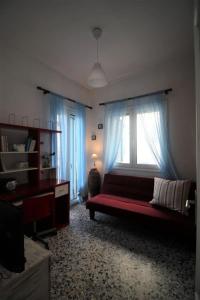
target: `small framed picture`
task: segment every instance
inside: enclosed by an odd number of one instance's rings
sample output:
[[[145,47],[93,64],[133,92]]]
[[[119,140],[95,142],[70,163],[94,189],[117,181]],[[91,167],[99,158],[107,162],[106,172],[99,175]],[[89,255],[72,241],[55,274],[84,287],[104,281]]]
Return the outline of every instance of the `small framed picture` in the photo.
[[[103,124],[101,123],[99,124],[98,125],[98,129],[103,129]]]
[[[92,134],[91,138],[92,140],[96,140],[96,135],[94,134]]]

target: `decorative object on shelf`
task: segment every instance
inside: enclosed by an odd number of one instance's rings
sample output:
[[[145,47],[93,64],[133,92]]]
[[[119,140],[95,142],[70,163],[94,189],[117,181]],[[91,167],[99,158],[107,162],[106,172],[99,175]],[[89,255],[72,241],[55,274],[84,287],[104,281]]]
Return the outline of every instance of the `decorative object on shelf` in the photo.
[[[96,167],[96,163],[95,163],[97,158],[97,154],[95,153],[94,152],[91,156],[91,157],[93,161],[94,168],[91,169],[88,176],[88,186],[89,192],[92,197],[98,194],[99,194],[100,190],[101,182],[101,178],[97,168]]]
[[[98,125],[98,129],[103,129],[103,124],[101,123],[99,124]]]
[[[96,62],[93,67],[91,72],[88,78],[88,85],[95,88],[103,87],[107,85],[108,83],[105,74],[104,70],[103,70],[99,61],[99,52],[98,41],[102,34],[102,29],[97,27],[95,27],[94,29],[93,27],[92,33],[97,42],[97,57]]]
[[[13,124],[15,124],[16,120],[16,116],[15,113],[10,113],[8,116],[8,123]]]
[[[91,140],[96,140],[96,136],[97,135],[93,134],[92,133]]]
[[[50,154],[48,153],[44,153],[42,156],[42,168],[50,168],[51,166],[51,157],[55,155],[55,152],[51,153]]]
[[[17,183],[17,182],[15,178],[1,178],[0,181],[0,192],[10,191],[14,191],[16,187]]]
[[[25,144],[13,144],[13,151],[20,152],[24,152],[28,150],[25,150]]]
[[[22,162],[18,162],[16,166],[18,170],[19,169],[25,169],[29,168],[29,164],[28,161],[20,161]]]

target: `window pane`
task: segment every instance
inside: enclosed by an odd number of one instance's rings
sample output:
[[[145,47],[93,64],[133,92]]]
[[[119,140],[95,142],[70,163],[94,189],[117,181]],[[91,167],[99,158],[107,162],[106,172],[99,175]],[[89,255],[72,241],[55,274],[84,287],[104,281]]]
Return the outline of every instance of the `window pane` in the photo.
[[[122,123],[123,121],[122,139],[122,140],[119,151],[118,150],[117,162],[120,163],[130,163],[130,119],[129,115],[127,115],[121,118]]]
[[[137,164],[158,165],[158,164],[155,158],[154,154],[156,154],[156,157],[160,157],[160,144],[158,139],[157,128],[158,124],[159,126],[160,119],[159,112],[149,112],[151,113],[147,113],[137,114]]]

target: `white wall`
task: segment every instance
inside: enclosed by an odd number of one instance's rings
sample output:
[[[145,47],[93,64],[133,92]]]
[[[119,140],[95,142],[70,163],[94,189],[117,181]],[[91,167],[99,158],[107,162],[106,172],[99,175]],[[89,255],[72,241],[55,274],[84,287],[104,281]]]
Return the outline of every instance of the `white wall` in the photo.
[[[179,173],[181,177],[195,179],[196,175],[195,168],[195,107],[194,84],[194,73],[193,56],[192,54],[187,57],[177,59],[173,59],[160,65],[148,70],[144,73],[138,74],[138,76],[122,80],[116,83],[95,91],[93,96],[96,102],[94,118],[93,119],[93,127],[91,131],[97,133],[97,141],[93,143],[93,150],[98,154],[99,158],[98,166],[101,170],[103,149],[103,130],[97,130],[97,123],[103,123],[104,112],[103,112],[104,108],[97,103],[144,94],[150,92],[156,91],[161,89],[172,88],[173,92],[168,95],[168,122],[171,148],[172,154]],[[132,175],[137,173],[131,172]]]
[[[20,122],[22,116],[28,116],[30,126],[34,118],[40,118],[42,121],[48,119],[48,105],[47,98],[36,88],[37,84],[74,99],[80,99],[81,102],[91,105],[95,108],[93,111],[87,109],[87,137],[88,169],[93,165],[90,158],[91,153],[95,152],[99,155],[98,166],[101,170],[102,163],[103,143],[103,130],[97,130],[97,123],[103,123],[103,112],[104,108],[97,103],[111,100],[134,96],[164,88],[173,88],[173,92],[169,96],[169,128],[172,153],[179,172],[181,176],[195,179],[195,115],[194,82],[193,57],[172,60],[161,65],[147,70],[136,77],[122,80],[105,88],[89,91],[46,66],[16,49],[12,49],[5,45],[1,47],[0,64],[0,122],[8,122],[8,113],[13,112],[17,115],[17,122]],[[91,135],[94,132],[97,136],[97,141],[91,141]]]
[[[46,121],[49,120],[49,107],[46,95],[45,97],[42,92],[37,90],[36,87],[38,85],[61,94],[65,95],[70,98],[79,100],[81,102],[90,105],[90,94],[88,90],[63,76],[47,66],[32,58],[27,56],[27,54],[6,45],[2,46],[1,42],[0,57],[0,122],[8,122],[9,113],[15,113],[16,117],[16,123],[20,124],[22,116],[27,116],[28,118],[29,126],[32,126],[34,118],[40,118],[41,122],[40,126],[42,127],[46,126]],[[89,141],[89,134],[90,118],[92,111],[86,108],[87,114],[87,141]],[[88,142],[87,145],[87,152],[88,148]]]
[[[44,118],[44,113],[46,113],[47,104],[46,99],[40,91],[36,90],[36,86],[39,85],[46,88],[67,96],[74,99],[78,99],[86,104],[90,104],[89,94],[88,90],[84,88],[45,65],[21,52],[14,48],[4,47],[2,51],[2,55],[3,65],[0,71],[3,75],[3,98],[0,99],[1,105],[0,118],[7,121],[7,116],[9,112],[14,112],[20,116],[27,115],[31,118],[38,117]]]

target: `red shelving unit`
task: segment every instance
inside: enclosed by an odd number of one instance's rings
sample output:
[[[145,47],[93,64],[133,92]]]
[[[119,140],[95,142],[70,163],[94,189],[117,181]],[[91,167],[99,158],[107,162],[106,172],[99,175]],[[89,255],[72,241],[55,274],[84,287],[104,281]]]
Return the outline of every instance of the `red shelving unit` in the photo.
[[[1,161],[0,177],[16,177],[18,185],[15,191],[11,192],[0,192],[0,200],[15,202],[19,201],[23,203],[22,205],[24,210],[24,222],[26,223],[32,218],[34,219],[33,212],[37,217],[37,211],[38,209],[38,214],[46,210],[47,212],[47,203],[53,201],[53,210],[51,214],[53,221],[52,225],[59,229],[69,224],[69,206],[70,184],[67,180],[56,180],[56,167],[49,165],[45,165],[42,156],[46,153],[52,153],[52,136],[56,134],[61,134],[61,131],[43,128],[39,128],[5,123],[0,123],[0,163]],[[13,144],[25,144],[29,136],[36,141],[35,148],[31,151],[24,151],[18,152],[13,150]],[[9,146],[2,150],[1,140],[1,136],[6,136],[6,140]],[[17,167],[14,162],[24,161],[28,163],[28,166],[23,168]],[[23,174],[22,179],[19,177]],[[3,165],[5,169],[1,169]]]
[[[52,135],[57,134],[61,134],[61,131],[48,129],[44,128],[40,128],[11,124],[4,123],[0,123],[0,137],[3,135],[8,136],[9,151],[2,151],[0,146],[0,156],[2,164],[5,165],[11,161],[12,154],[19,157],[18,162],[22,157],[23,154],[25,156],[24,160],[28,161],[28,167],[24,168],[19,168],[15,167],[5,168],[4,170],[0,170],[0,177],[7,174],[12,175],[13,172],[17,178],[17,173],[28,172],[28,183],[35,183],[39,182],[42,178],[43,173],[54,169],[56,174],[56,170],[51,165],[47,167],[43,168],[42,165],[42,146],[41,148],[42,140],[42,136],[47,135],[51,145]],[[20,152],[12,151],[12,144],[17,143],[21,144],[25,144],[27,136],[29,136],[36,141],[35,150],[30,152],[26,151]],[[16,133],[19,138],[19,142],[17,142]],[[51,153],[51,149],[48,149],[47,152],[50,151]],[[12,158],[13,162],[14,160],[13,156]],[[20,136],[20,131],[22,133]]]

